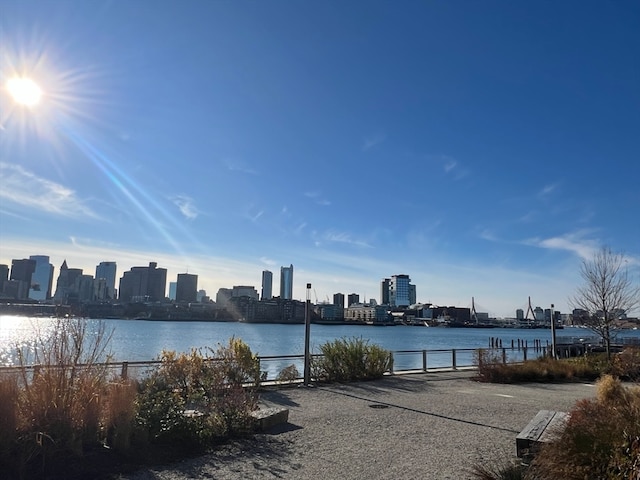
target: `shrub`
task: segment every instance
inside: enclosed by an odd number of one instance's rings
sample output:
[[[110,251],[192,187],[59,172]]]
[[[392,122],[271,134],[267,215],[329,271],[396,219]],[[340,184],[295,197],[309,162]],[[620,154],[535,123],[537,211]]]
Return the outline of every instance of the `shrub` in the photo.
[[[368,341],[360,337],[351,339],[343,338],[328,342],[320,346],[322,356],[314,358],[312,369],[317,380],[333,382],[353,381],[379,378],[390,369],[392,362],[392,353],[377,345],[370,345]]]
[[[187,448],[204,448],[218,438],[248,432],[252,427],[252,418],[250,414],[257,406],[258,395],[257,390],[263,377],[260,371],[259,360],[245,343],[233,337],[226,346],[220,345],[216,351],[210,350],[214,358],[205,357],[200,350],[192,350],[189,354],[164,351],[161,356],[161,367],[142,382],[138,403],[139,408],[137,420],[138,424],[147,430],[152,441],[160,443],[172,443]]]
[[[577,379],[585,379],[592,380],[598,378],[608,367],[605,356],[599,355],[557,360],[550,357],[543,357],[521,363],[507,364],[503,362],[501,351],[480,349],[475,353],[475,362],[478,367],[478,372],[476,379],[480,381],[499,383],[536,382],[544,382]]]
[[[3,378],[0,382],[0,420],[2,432],[2,462],[7,470],[21,476],[35,475],[37,470],[44,472],[51,461],[63,461],[67,458],[80,456],[85,449],[100,446],[102,438],[103,428],[102,408],[107,382],[108,355],[106,351],[111,337],[106,331],[104,323],[98,323],[96,330],[88,333],[87,322],[81,319],[60,319],[53,326],[48,335],[39,333],[30,349],[24,347],[15,349],[18,365],[15,376]]]
[[[300,378],[300,372],[294,364],[291,364],[280,371],[276,377],[276,381],[286,383],[290,383]]]
[[[470,472],[473,478],[477,480],[523,480],[525,477],[526,467],[520,464],[515,465],[509,465],[493,467],[488,467],[480,465],[475,465]]]
[[[640,347],[627,347],[620,353],[612,357],[610,373],[623,379],[634,381],[640,381]]]
[[[605,374],[599,382],[596,399],[580,400],[570,412],[570,417],[566,427],[557,441],[543,446],[532,463],[528,478],[543,479],[552,479],[561,478],[570,480],[587,478],[608,479],[640,479],[640,387],[625,388],[618,379]]]

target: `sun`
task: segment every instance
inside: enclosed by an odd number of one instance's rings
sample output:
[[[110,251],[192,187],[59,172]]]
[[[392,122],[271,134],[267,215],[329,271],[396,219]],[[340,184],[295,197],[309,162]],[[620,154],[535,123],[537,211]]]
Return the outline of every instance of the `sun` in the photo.
[[[29,107],[37,105],[40,101],[43,93],[40,87],[30,78],[16,77],[8,80],[6,87],[15,102]]]

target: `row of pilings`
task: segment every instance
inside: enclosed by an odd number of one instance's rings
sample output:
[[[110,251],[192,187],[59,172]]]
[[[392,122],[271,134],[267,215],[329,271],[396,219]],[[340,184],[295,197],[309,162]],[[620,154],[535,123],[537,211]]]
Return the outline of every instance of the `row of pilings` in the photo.
[[[536,351],[541,351],[549,346],[548,339],[545,345],[543,345],[543,341],[538,339],[529,340],[523,339],[511,339],[511,348],[512,350],[516,348],[519,350],[525,349],[529,349],[530,347],[529,343],[531,342],[534,344],[530,346]],[[503,340],[496,337],[491,337],[489,341],[490,348],[503,348]]]

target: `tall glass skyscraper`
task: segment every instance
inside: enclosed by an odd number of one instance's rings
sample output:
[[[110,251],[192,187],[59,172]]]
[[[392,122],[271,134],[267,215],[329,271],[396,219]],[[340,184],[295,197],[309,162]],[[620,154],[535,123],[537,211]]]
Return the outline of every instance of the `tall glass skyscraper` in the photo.
[[[96,273],[95,277],[96,281],[104,278],[106,285],[106,289],[105,294],[106,298],[99,298],[99,300],[114,299],[116,298],[115,284],[116,278],[116,271],[117,269],[116,262],[110,261],[104,261],[96,266]]]
[[[270,300],[273,296],[272,292],[273,276],[272,272],[268,270],[264,270],[262,273],[262,283],[261,300]]]
[[[288,267],[281,267],[280,282],[280,297],[283,299],[290,300],[292,299],[293,283],[293,266],[292,264]]]
[[[41,255],[33,255],[28,258],[36,261],[34,273],[32,274],[31,283],[29,291],[29,298],[35,300],[42,301],[51,298],[51,296],[54,267],[50,262],[49,256]]]

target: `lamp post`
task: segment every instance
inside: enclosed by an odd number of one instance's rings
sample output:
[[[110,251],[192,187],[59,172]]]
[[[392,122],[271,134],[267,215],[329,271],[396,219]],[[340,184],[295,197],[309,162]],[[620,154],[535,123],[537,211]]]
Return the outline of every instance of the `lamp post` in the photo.
[[[550,327],[551,325],[552,345],[552,358],[557,359],[556,338],[555,320],[554,317],[554,304],[551,304],[550,320],[551,322]]]
[[[310,314],[309,310],[310,304],[310,297],[311,283],[306,283],[305,321],[305,339],[304,362],[304,385],[309,387],[310,381]]]

